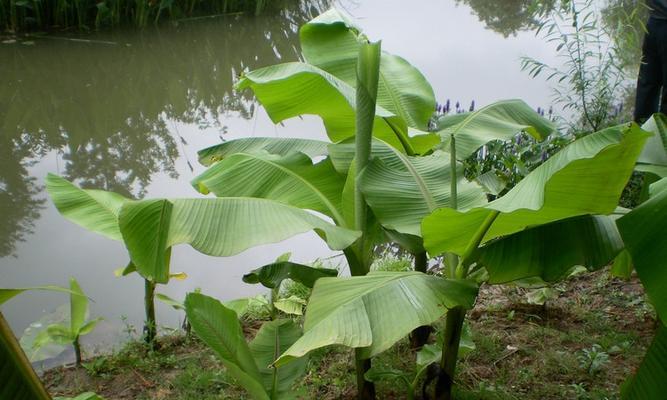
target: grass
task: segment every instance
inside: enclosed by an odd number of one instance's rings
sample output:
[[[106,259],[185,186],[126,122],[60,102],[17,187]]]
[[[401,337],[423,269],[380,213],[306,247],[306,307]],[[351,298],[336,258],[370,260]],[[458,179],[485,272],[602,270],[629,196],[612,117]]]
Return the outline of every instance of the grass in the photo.
[[[606,270],[595,273],[577,276],[558,286],[560,296],[542,305],[526,304],[527,290],[508,286],[483,286],[477,306],[467,314],[477,349],[461,359],[457,371],[457,399],[494,400],[517,399],[617,399],[620,384],[639,364],[654,332],[654,312],[645,301],[642,287],[635,279],[627,282],[611,278]],[[52,394],[72,395],[85,391],[94,391],[110,399],[216,399],[223,398],[244,399],[248,397],[227,375],[213,353],[196,338],[177,335],[161,337],[161,348],[154,352],[148,351],[141,342],[133,342],[117,353],[87,361],[84,368],[60,368],[48,371],[43,378]],[[354,365],[352,353],[348,349],[335,347],[314,351],[310,358],[307,373],[294,389],[297,398],[325,400],[355,398]],[[406,339],[374,359],[374,365],[409,371],[413,369],[415,356]],[[384,381],[378,384],[378,399],[405,399],[404,389],[397,381]],[[248,337],[252,337],[261,324],[257,321],[247,321],[245,327]],[[435,327],[442,328],[442,320]]]

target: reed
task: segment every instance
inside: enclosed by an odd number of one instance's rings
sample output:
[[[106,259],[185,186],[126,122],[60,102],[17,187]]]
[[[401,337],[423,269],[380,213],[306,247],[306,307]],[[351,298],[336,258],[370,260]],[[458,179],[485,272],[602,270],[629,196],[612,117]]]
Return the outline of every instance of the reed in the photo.
[[[0,31],[15,32],[50,29],[66,29],[89,30],[128,25],[141,28],[170,19],[181,19],[201,16],[243,12],[256,15],[275,4],[277,0],[109,0],[0,0]]]

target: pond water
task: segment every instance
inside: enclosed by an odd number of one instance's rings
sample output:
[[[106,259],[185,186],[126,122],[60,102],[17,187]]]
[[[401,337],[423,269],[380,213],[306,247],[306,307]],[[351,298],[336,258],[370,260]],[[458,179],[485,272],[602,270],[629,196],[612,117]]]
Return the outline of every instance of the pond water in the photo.
[[[241,71],[299,58],[297,27],[333,4],[327,0],[294,2],[280,11],[257,17],[232,16],[168,23],[158,29],[93,34],[75,38],[57,34],[0,44],[0,287],[22,287],[47,284],[66,286],[69,277],[75,277],[92,299],[91,315],[106,318],[97,331],[85,339],[88,351],[105,348],[121,340],[127,323],[140,329],[143,315],[143,283],[137,275],[117,279],[112,272],[128,262],[124,246],[84,230],[62,218],[46,197],[42,181],[48,172],[58,173],[86,187],[102,188],[137,197],[197,197],[188,182],[204,169],[197,162],[196,151],[224,140],[247,136],[293,136],[325,139],[322,123],[316,118],[294,119],[275,127],[249,93],[234,93],[233,84]],[[526,55],[552,63],[556,62],[553,49],[528,30],[511,33],[516,27],[530,28],[531,16],[518,13],[529,1],[501,2],[515,5],[490,16],[483,2],[428,0],[407,3],[399,0],[340,1],[333,3],[355,17],[371,38],[383,38],[383,49],[402,56],[421,70],[433,86],[439,102],[460,100],[466,108],[474,99],[478,107],[500,99],[521,98],[535,108],[549,106],[549,85],[520,71],[519,56]],[[188,278],[158,290],[177,299],[196,288],[221,299],[232,299],[262,292],[260,287],[243,284],[240,277],[250,269],[272,261],[283,252],[291,251],[295,261],[308,262],[324,257],[335,266],[343,261],[313,234],[304,234],[282,243],[254,248],[231,258],[206,257],[183,245],[174,249],[171,271],[186,271]],[[19,336],[28,325],[68,301],[66,295],[32,291],[11,301],[1,309]],[[158,302],[158,322],[165,326],[177,327],[183,315]]]

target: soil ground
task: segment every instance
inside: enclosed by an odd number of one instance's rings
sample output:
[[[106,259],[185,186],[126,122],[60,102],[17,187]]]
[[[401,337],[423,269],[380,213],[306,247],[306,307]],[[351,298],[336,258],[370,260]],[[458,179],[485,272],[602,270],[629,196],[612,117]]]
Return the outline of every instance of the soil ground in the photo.
[[[626,281],[612,278],[606,270],[595,273],[578,275],[554,287],[557,297],[552,297],[543,305],[528,304],[527,296],[532,291],[514,286],[483,286],[476,307],[468,313],[468,321],[476,348],[460,360],[457,371],[457,399],[617,399],[620,385],[637,368],[654,333],[655,314],[645,298],[643,290],[636,278]],[[51,394],[72,396],[85,391],[93,391],[108,399],[246,399],[248,395],[229,378],[214,353],[194,337],[178,334],[160,338],[160,350],[150,351],[140,342],[130,343],[117,353],[88,360],[84,368],[64,367],[47,371],[43,377]],[[323,400],[356,398],[352,352],[343,348],[329,348],[314,352],[310,358],[307,373],[293,388],[297,398]],[[410,349],[408,340],[404,340],[374,359],[374,365],[407,371],[414,370],[415,352]],[[385,381],[377,383],[378,399],[406,399],[404,387],[398,381]],[[252,338],[262,321],[244,321],[247,336]]]

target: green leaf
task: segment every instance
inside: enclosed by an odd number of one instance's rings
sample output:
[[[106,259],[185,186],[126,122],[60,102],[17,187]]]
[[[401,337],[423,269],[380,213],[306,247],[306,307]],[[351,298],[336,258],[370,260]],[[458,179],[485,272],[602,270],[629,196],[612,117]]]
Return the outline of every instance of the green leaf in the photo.
[[[442,346],[436,343],[432,344],[427,344],[422,347],[417,353],[416,360],[416,364],[419,368],[423,368],[433,363],[440,362],[442,355]]]
[[[450,190],[451,172],[448,154],[438,151],[429,156],[413,157],[407,156],[377,139],[374,143],[374,158],[365,169],[360,177],[361,187],[365,198],[378,220],[385,228],[420,237],[422,219],[436,209],[450,204]],[[486,197],[479,186],[464,179],[462,166],[458,166],[458,207],[463,210],[487,204]]]
[[[137,272],[136,266],[130,261],[126,267],[122,267],[115,270],[114,271],[114,276],[119,277],[126,276],[132,273]]]
[[[337,174],[328,158],[314,165],[309,157],[301,153],[295,153],[285,156],[274,156],[266,154],[246,154],[239,153],[230,156],[214,165],[192,181],[193,186],[204,194],[212,192],[218,197],[249,197],[270,199],[296,207],[317,211],[332,218],[341,226],[345,222],[340,210],[341,194],[345,180],[344,176]]]
[[[277,361],[275,365],[281,365],[291,359],[300,357],[312,350],[334,344],[338,344],[356,348],[362,348],[362,358],[369,358],[385,350],[419,326],[431,324],[445,313],[448,308],[460,305],[470,309],[477,294],[477,287],[472,282],[447,280],[417,272],[370,272],[368,275],[348,278],[324,278],[317,281],[309,301],[304,324],[304,336],[300,339]]]
[[[276,393],[271,396],[272,399],[281,399],[290,390],[295,380],[301,377],[306,370],[307,362],[306,358],[301,359],[296,362],[276,368],[271,366],[280,355],[301,337],[302,332],[299,326],[289,319],[282,319],[267,322],[263,324],[255,337],[249,345],[250,350],[259,368],[264,386],[269,393]]]
[[[285,156],[295,153],[302,153],[312,158],[327,155],[327,150],[328,142],[308,139],[268,137],[250,137],[232,140],[213,146],[203,149],[198,152],[199,162],[205,166],[209,166],[216,162],[238,153],[255,154],[266,152],[270,154]]]
[[[563,278],[573,266],[580,265],[592,270],[607,266],[623,248],[623,242],[619,234],[613,217],[601,216],[581,216],[533,227],[493,241],[479,249],[478,262],[485,266],[489,274],[489,283],[502,283],[524,278],[537,276],[549,283]]]
[[[507,182],[498,177],[495,171],[489,171],[475,178],[475,181],[481,185],[485,192],[495,196],[499,195],[507,186]]]
[[[590,135],[573,142],[534,170],[505,195],[483,207],[473,209],[463,212],[446,208],[441,208],[425,218],[422,224],[422,232],[426,249],[433,255],[451,252],[461,255],[477,232],[479,226],[494,212],[500,213],[482,239],[482,243],[521,231],[528,227],[540,225],[582,215],[600,214],[605,215],[613,212],[646,139],[648,134],[633,124],[614,127]]]
[[[664,398],[664,386],[667,381],[667,329],[662,323],[635,375],[630,378],[622,387],[621,391],[623,400],[656,400]]]
[[[79,337],[80,336],[86,335],[93,331],[96,326],[99,322],[103,320],[104,319],[100,317],[95,319],[94,319],[87,322],[81,327],[78,333]]]
[[[167,283],[169,279],[169,265],[168,258],[170,254],[167,243],[172,216],[173,204],[168,200],[161,199],[128,202],[122,207],[119,216],[120,230],[133,263],[136,267],[138,272],[146,279],[160,283]]]
[[[0,399],[50,400],[50,396],[43,386],[21,348],[8,324],[0,312],[0,367],[0,383]]]
[[[101,234],[113,240],[122,240],[118,224],[118,215],[122,206],[128,199],[116,193],[97,190],[87,190],[81,189],[63,178],[53,174],[48,174],[45,180],[47,191],[59,212],[67,219],[93,232]]]
[[[289,315],[303,315],[303,308],[307,303],[306,301],[296,296],[293,295],[286,298],[280,299],[274,302],[274,307],[279,310]]]
[[[402,381],[405,385],[410,385],[411,381],[410,380],[411,374],[397,369],[389,368],[385,368],[373,365],[364,375],[365,379],[371,382],[379,382],[385,380],[398,380]]]
[[[355,90],[352,86],[321,69],[305,63],[293,62],[262,68],[245,74],[237,85],[238,89],[251,88],[268,113],[273,122],[277,123],[292,117],[309,114],[321,117],[331,141],[338,142],[354,136],[355,132],[355,117],[356,107]],[[404,120],[378,105],[376,112],[373,134],[396,148],[405,148],[404,143],[409,143],[406,124]]]
[[[356,86],[356,68],[359,48],[366,40],[350,19],[335,9],[331,9],[304,25],[300,31],[301,47],[306,61],[334,75],[352,86]],[[432,87],[421,73],[403,58],[382,51],[377,100],[377,104],[403,119],[409,126],[424,130],[428,129],[428,122],[435,108],[435,99]]]
[[[237,380],[252,397],[256,399],[269,400],[269,396],[262,385],[262,377],[245,339],[237,314],[232,310],[225,307],[216,299],[197,293],[187,293],[185,304],[187,317],[198,336],[210,347],[215,351],[226,368],[228,373]]]
[[[244,315],[247,311],[249,304],[251,300],[250,298],[240,298],[242,299],[237,299],[221,303],[225,306],[225,307],[232,310],[236,313],[239,318]]]
[[[460,160],[466,159],[481,147],[491,141],[498,140],[507,140],[522,132],[526,132],[538,140],[542,140],[555,130],[555,124],[542,117],[522,100],[511,99],[493,103],[474,112],[442,116],[437,122],[437,128],[443,139],[443,148],[449,148],[449,141],[452,135],[455,137],[456,151],[456,157]]]
[[[50,340],[58,344],[64,345],[65,344],[71,344],[75,340],[76,336],[74,332],[68,327],[60,324],[55,324],[48,326],[46,331],[48,335]]]
[[[664,229],[667,225],[667,186],[662,190],[653,192],[652,196],[645,202],[618,220],[617,225],[626,247],[631,256],[636,272],[644,287],[648,296],[655,308],[661,321],[667,320],[667,292],[665,288],[667,281],[667,236]]]
[[[654,173],[661,177],[667,176],[667,117],[663,114],[654,114],[649,120],[642,125],[642,129],[655,134],[648,139],[638,160],[637,169],[641,171]]]
[[[160,293],[156,293],[155,298],[163,303],[168,305],[177,310],[184,310],[185,308],[183,302],[178,301],[164,294]]]
[[[613,263],[611,269],[611,274],[616,277],[623,279],[630,279],[633,269],[632,259],[629,252],[625,249],[618,254]]]
[[[44,286],[39,286],[23,288],[0,288],[0,306],[12,298],[28,290],[41,290],[61,292],[65,293],[74,294],[71,290],[65,288],[49,285]]]
[[[75,334],[80,331],[85,322],[88,311],[88,299],[83,292],[78,283],[74,278],[70,278],[70,289],[72,292],[70,295],[70,331]]]
[[[256,269],[244,275],[242,279],[245,283],[254,284],[259,283],[268,288],[278,288],[283,280],[290,279],[298,282],[312,289],[317,279],[327,277],[337,277],[338,271],[334,269],[323,269],[313,268],[305,265],[286,261],[269,264]]]
[[[124,240],[134,263],[142,276],[160,283],[166,283],[170,274],[166,257],[166,249],[178,244],[187,243],[202,253],[215,256],[230,256],[257,245],[282,241],[297,234],[313,230],[325,240],[331,249],[338,250],[344,249],[357,239],[359,233],[346,229],[337,227],[306,211],[270,200],[251,198],[216,198],[208,199],[149,200],[129,202],[122,208],[120,221]],[[170,207],[166,206],[166,202],[171,203]]]

